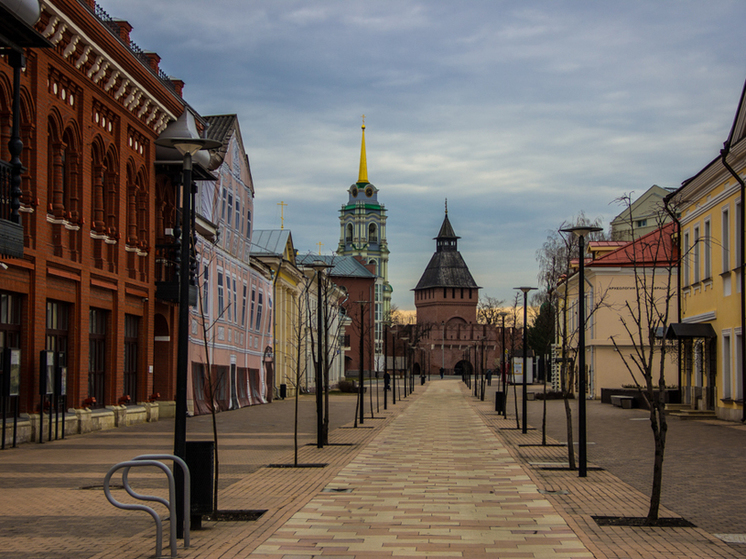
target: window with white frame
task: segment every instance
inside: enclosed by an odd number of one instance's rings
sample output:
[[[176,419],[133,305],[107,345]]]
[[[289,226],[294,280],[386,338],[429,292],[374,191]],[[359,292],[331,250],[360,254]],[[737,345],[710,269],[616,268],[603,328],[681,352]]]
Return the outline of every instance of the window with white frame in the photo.
[[[272,313],[273,301],[271,296],[268,296],[268,318],[266,331],[268,335],[269,334],[271,333]]]
[[[683,253],[682,257],[683,261],[683,285],[686,286],[690,285],[690,261],[691,257],[690,250],[690,239],[689,232],[687,229],[683,236]]]
[[[730,218],[729,209],[727,206],[722,209],[721,224],[721,241],[722,263],[722,272],[725,273],[729,272],[730,268],[730,256],[729,252],[730,246]]]
[[[736,224],[735,231],[736,231],[735,238],[735,256],[736,268],[740,268],[741,264],[742,264],[741,259],[741,232],[743,225],[741,221],[741,200],[737,199],[735,206],[735,220]]]
[[[256,320],[256,330],[260,331],[262,326],[263,299],[263,292],[260,288],[258,295],[257,313]]]
[[[700,267],[701,263],[700,258],[701,255],[700,230],[698,225],[693,228],[693,253],[692,257],[693,263],[693,282],[697,284],[700,280]]]
[[[241,327],[245,327],[246,323],[247,297],[247,286],[246,282],[243,282],[243,293],[242,304],[241,323]]]
[[[256,296],[256,287],[252,285],[251,296],[250,321],[250,329],[253,331],[254,327]]]
[[[704,270],[703,279],[709,279],[712,277],[711,246],[711,222],[708,217],[704,222],[703,250],[704,254]]]
[[[224,300],[223,272],[219,267],[217,273],[218,297],[218,307],[217,311],[218,315],[218,318],[222,318],[225,303]]]
[[[238,311],[238,297],[237,293],[238,289],[237,284],[237,279],[235,275],[233,277],[233,306],[234,310],[233,315],[233,320],[237,325],[239,316]]]
[[[723,399],[732,399],[732,375],[731,364],[732,360],[731,337],[730,332],[724,332],[722,336],[722,367]]]
[[[226,271],[225,276],[226,291],[225,314],[225,319],[230,322],[232,321],[233,307],[231,303],[231,278],[230,274]]]

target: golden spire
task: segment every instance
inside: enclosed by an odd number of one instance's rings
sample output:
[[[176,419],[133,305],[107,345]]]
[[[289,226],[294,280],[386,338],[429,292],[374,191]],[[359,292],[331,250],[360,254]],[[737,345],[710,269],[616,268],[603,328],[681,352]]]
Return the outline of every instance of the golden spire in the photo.
[[[365,115],[362,115],[363,122],[361,127],[362,129],[362,134],[361,151],[359,172],[358,183],[368,183],[367,168],[366,152],[365,141]]]

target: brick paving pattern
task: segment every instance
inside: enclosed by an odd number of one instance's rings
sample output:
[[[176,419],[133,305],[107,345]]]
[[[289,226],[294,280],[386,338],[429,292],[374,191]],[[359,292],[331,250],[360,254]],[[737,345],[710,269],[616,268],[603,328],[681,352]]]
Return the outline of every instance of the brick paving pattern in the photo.
[[[648,508],[644,487],[644,451],[631,452],[641,463],[629,468],[632,481],[624,479],[623,459],[610,450],[621,435],[610,427],[614,422],[634,442],[645,434],[638,410],[622,410],[633,415],[617,416],[615,411],[591,406],[591,414],[600,414],[609,425],[590,436],[589,461],[605,467],[581,479],[561,465],[566,462],[566,447],[536,445],[542,437],[539,430],[515,431],[515,418],[501,419],[494,411],[494,395],[480,403],[459,380],[435,380],[373,419],[367,413],[364,428],[353,429],[354,397],[346,395],[332,397],[331,447],[315,448],[313,396],[301,398],[299,463],[327,463],[325,468],[267,468],[266,464],[292,461],[292,401],[286,401],[220,414],[221,509],[267,509],[266,513],[256,522],[203,522],[204,530],[192,532],[192,547],[184,549],[180,540],[177,557],[188,559],[354,557],[497,557],[696,558],[746,557],[744,545],[728,545],[713,536],[711,529],[598,527],[591,515],[643,516]],[[148,515],[117,510],[106,501],[101,489],[83,490],[84,486],[99,486],[110,465],[143,453],[168,452],[172,444],[173,422],[164,421],[38,445],[30,444],[0,452],[0,559],[137,559],[154,556],[155,529]],[[746,435],[738,428],[682,423],[681,428],[709,432],[716,449],[729,434]],[[162,495],[162,473],[132,474],[134,486]],[[717,519],[727,514],[713,507],[712,526],[735,535],[743,531],[738,509],[730,526]],[[209,437],[209,418],[189,419],[190,440]],[[700,450],[689,452],[695,469],[707,466],[716,473],[728,461],[715,458],[702,462]],[[563,419],[552,418],[549,443],[561,441]],[[728,492],[713,482],[709,487],[689,486],[689,492]],[[530,403],[531,423],[540,425],[539,402]],[[168,537],[169,521],[164,523],[164,556],[169,556]],[[664,517],[682,514],[675,506],[661,510]],[[666,505],[681,503],[678,492],[670,493]],[[708,510],[701,510],[698,517],[708,519]]]
[[[318,495],[250,556],[270,559],[305,556],[384,557],[402,556],[421,557],[497,557],[508,558],[593,557],[547,500],[538,493],[535,485],[473,409],[467,405],[458,382],[432,383],[425,397],[420,397],[376,437],[329,485],[334,490],[347,490],[351,493]]]

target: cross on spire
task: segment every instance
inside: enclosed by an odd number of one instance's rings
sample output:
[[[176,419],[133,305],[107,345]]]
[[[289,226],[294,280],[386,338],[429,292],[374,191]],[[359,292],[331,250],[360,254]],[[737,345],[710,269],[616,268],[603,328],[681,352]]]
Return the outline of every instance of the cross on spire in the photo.
[[[280,202],[276,204],[281,207],[281,230],[284,230],[284,209],[288,204],[283,201]]]

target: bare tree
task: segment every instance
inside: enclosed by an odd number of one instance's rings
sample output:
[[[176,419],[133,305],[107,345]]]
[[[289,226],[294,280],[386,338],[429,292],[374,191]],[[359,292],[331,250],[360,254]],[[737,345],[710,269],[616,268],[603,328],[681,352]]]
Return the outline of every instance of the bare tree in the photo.
[[[480,324],[497,325],[501,320],[500,314],[504,305],[504,301],[490,296],[480,296],[477,305],[477,321]]]
[[[231,307],[230,300],[222,309],[218,309],[218,314],[213,321],[209,319],[204,305],[205,297],[210,295],[205,292],[205,273],[209,267],[205,266],[197,278],[199,321],[201,327],[202,341],[204,353],[202,366],[203,370],[203,390],[206,395],[208,409],[211,415],[212,430],[214,446],[214,468],[213,491],[213,511],[218,511],[218,490],[220,469],[219,452],[219,441],[217,423],[217,414],[220,410],[220,405],[218,401],[216,391],[226,381],[224,371],[219,372],[213,367],[212,358],[216,342],[216,327],[219,321]],[[206,249],[202,254],[206,256],[214,257],[214,253]]]
[[[652,487],[649,508],[645,523],[653,526],[658,520],[662,485],[663,463],[666,443],[667,425],[665,413],[665,370],[668,354],[673,352],[673,347],[665,341],[664,332],[669,323],[672,301],[676,297],[675,274],[679,261],[679,250],[673,236],[675,230],[672,224],[663,226],[665,215],[661,211],[657,218],[658,229],[628,244],[623,250],[634,274],[634,297],[625,301],[618,315],[627,336],[612,336],[611,339],[625,367],[631,375],[635,385],[648,406],[651,429],[653,434],[655,450]],[[618,200],[629,209],[631,205],[630,196],[624,196]],[[627,211],[633,239],[635,223],[631,212]]]

